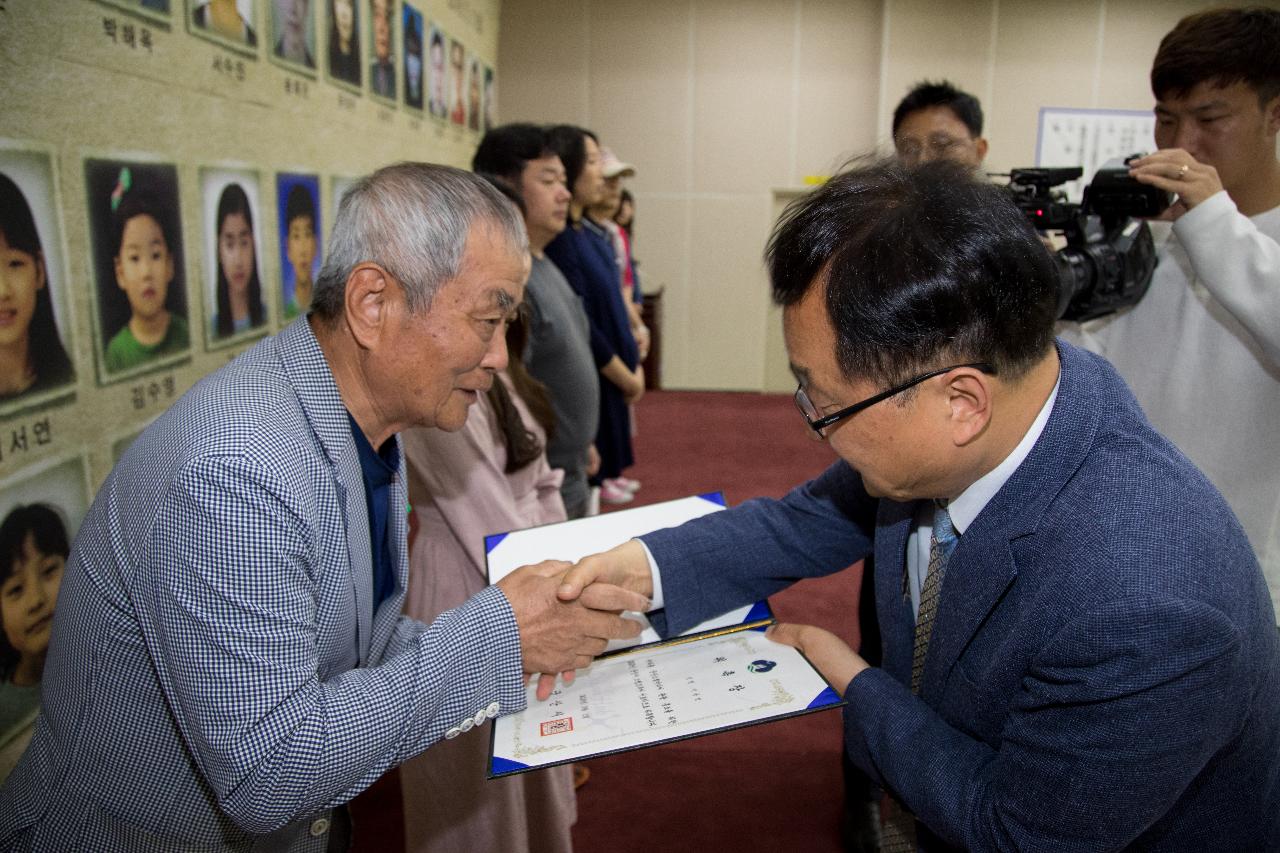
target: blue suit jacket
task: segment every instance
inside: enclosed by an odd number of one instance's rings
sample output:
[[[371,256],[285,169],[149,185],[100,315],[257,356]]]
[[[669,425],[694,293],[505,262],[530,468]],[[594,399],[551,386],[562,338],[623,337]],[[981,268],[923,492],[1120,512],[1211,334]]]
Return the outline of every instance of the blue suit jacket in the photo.
[[[400,616],[407,571],[405,514],[391,514],[397,590],[374,614],[369,526],[359,459],[338,389],[305,317],[197,384],[138,439],[101,488],[76,538],[62,584],[33,741],[0,793],[0,850],[324,850],[328,839],[315,824],[394,765],[422,751],[450,729],[495,707],[511,713],[525,706],[517,628],[505,596],[492,587],[427,626]],[[403,466],[392,487],[393,506],[406,506]]]
[[[874,550],[876,603],[883,639],[884,668],[861,672],[846,690],[846,747],[852,759],[916,814],[923,848],[1082,850],[1280,850],[1280,640],[1265,583],[1243,532],[1215,488],[1153,429],[1107,362],[1063,344],[1060,393],[1045,429],[1029,455],[960,539],[949,563],[919,697],[909,690],[914,619],[903,583],[906,543],[916,506],[869,498],[855,472],[842,462],[779,501],[761,500],[644,538],[661,570],[667,608],[656,621],[672,632],[779,589],[799,578],[836,571]]]

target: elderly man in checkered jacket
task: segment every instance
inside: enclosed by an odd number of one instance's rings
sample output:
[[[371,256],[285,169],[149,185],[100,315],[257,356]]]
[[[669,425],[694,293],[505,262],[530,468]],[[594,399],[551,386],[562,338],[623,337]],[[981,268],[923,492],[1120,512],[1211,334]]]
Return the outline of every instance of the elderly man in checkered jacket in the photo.
[[[482,179],[445,167],[406,163],[388,167],[359,182],[342,201],[310,313],[200,382],[142,435],[104,483],[80,531],[67,565],[44,678],[43,704],[31,744],[0,792],[0,850],[344,850],[350,825],[341,806],[386,771],[445,737],[476,736],[486,719],[523,709],[527,673],[555,673],[586,665],[610,638],[638,634],[638,626],[615,613],[646,606],[638,595],[602,585],[584,606],[558,603],[555,593],[564,564],[546,563],[522,569],[426,626],[400,615],[406,575],[406,494],[397,431],[415,425],[459,430],[471,405],[506,364],[504,324],[521,298],[529,266],[525,229],[518,212]]]

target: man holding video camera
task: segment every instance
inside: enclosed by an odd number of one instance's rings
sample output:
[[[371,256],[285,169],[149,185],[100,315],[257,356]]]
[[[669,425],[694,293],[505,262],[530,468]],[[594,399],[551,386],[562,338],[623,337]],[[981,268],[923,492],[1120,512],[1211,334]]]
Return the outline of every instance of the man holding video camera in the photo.
[[[1277,131],[1280,127],[1280,11],[1254,8],[1209,10],[1183,18],[1161,41],[1150,75],[1155,99],[1157,152],[1129,164],[1136,180],[1178,194],[1165,218],[1174,220],[1170,231],[1156,231],[1159,261],[1149,292],[1135,307],[1083,325],[1083,343],[1107,357],[1128,383],[1148,416],[1220,489],[1244,527],[1267,577],[1273,601],[1280,606],[1280,359],[1280,166],[1276,156]]]

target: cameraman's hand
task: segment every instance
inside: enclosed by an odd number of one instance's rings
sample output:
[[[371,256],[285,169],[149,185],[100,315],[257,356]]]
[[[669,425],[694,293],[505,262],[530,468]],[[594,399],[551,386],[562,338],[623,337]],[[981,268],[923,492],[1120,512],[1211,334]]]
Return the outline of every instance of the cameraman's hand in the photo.
[[[1161,150],[1130,162],[1130,175],[1140,182],[1177,194],[1177,199],[1158,219],[1175,220],[1184,213],[1222,190],[1223,186],[1216,170],[1213,166],[1201,163],[1184,150],[1175,148]]]
[[[623,610],[644,611],[649,605],[648,597],[607,583],[595,583],[585,588],[576,600],[567,601],[557,598],[557,591],[570,564],[557,561],[546,561],[535,565],[522,567],[505,577],[497,584],[511,604],[519,629],[523,668],[526,673],[543,673],[538,685],[538,698],[543,699],[550,691],[556,673],[586,667],[604,650],[609,640],[637,637],[643,628],[638,621],[620,618]]]

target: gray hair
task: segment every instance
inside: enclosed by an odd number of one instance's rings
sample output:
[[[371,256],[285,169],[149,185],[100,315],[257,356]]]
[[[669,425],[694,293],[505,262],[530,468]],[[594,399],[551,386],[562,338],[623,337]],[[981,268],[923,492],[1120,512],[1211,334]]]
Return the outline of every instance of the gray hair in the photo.
[[[528,253],[527,233],[520,211],[486,180],[463,170],[438,164],[403,162],[384,167],[358,181],[342,197],[330,239],[328,253],[315,284],[311,310],[321,319],[332,322],[342,315],[346,283],[353,270],[361,263],[377,263],[404,286],[410,312],[419,313],[429,307],[436,290],[459,274],[467,238],[475,225],[486,222],[516,255]]]

